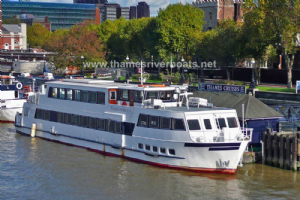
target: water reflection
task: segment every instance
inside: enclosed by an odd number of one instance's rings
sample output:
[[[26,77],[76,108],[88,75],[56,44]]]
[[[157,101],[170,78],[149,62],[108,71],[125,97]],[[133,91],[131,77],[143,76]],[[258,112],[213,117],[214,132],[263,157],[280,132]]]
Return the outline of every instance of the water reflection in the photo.
[[[288,199],[300,199],[300,182],[298,173],[258,164],[240,166],[235,175],[212,174],[201,174],[156,167],[144,164],[135,163],[124,159],[105,156],[78,148],[55,143],[36,138],[27,137],[16,134],[13,125],[4,125],[0,124],[0,199],[114,199]]]

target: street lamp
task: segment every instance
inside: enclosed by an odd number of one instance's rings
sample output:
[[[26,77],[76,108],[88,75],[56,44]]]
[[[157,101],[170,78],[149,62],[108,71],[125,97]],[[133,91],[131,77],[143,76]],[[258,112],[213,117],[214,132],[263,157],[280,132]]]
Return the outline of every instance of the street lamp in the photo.
[[[253,58],[251,62],[252,68],[252,80],[250,84],[250,88],[255,88],[256,84],[255,83],[255,61]]]
[[[83,72],[84,62],[84,56],[81,56],[82,62],[81,73],[84,77],[84,70]]]
[[[180,81],[180,84],[183,84],[185,82],[184,71],[183,72],[184,68],[183,70],[184,66],[183,65],[185,61],[183,57],[183,55],[181,60],[182,64],[182,73]]]
[[[43,58],[44,62],[44,66],[43,73],[47,72],[46,71],[45,65],[45,61],[46,55],[44,53]]]
[[[126,80],[130,79],[128,69],[126,68],[126,76]],[[126,61],[127,62],[131,61],[130,60],[129,56],[127,54]],[[127,68],[128,67],[127,64],[126,62],[126,66]]]

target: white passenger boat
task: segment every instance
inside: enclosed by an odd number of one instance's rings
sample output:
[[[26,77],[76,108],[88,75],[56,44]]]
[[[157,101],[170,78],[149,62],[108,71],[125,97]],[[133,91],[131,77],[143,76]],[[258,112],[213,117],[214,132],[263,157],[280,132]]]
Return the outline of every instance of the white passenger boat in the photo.
[[[58,142],[82,147],[108,155],[118,156],[144,163],[165,167],[203,172],[235,173],[251,136],[251,130],[242,130],[239,125],[236,111],[232,109],[210,107],[189,107],[187,96],[189,95],[183,87],[158,85],[135,85],[116,83],[111,81],[78,79],[78,80],[67,79],[62,81],[49,82],[42,92],[30,97],[28,101],[24,106],[22,114],[17,114],[15,125],[18,133],[39,137]],[[198,106],[202,104],[206,106],[205,101],[200,101]],[[193,98],[191,102],[196,104],[198,100]],[[185,98],[187,102],[186,106],[182,103]]]
[[[26,99],[21,99],[20,96],[19,89],[20,91],[23,87],[22,83],[16,81],[14,76],[0,76],[0,122],[9,123],[13,123],[15,120],[15,116],[17,112],[21,113],[23,108],[23,105],[26,101]]]

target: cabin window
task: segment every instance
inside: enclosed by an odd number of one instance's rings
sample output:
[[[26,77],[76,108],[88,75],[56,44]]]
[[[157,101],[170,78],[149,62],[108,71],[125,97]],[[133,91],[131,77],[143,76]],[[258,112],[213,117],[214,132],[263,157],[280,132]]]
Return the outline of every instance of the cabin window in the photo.
[[[145,145],[145,149],[149,151],[150,151],[150,145]]]
[[[115,122],[111,120],[106,120],[106,123],[107,131],[114,133],[114,130],[115,126],[114,128]]]
[[[169,154],[171,155],[175,155],[175,150],[173,149],[169,149]]]
[[[80,101],[81,95],[81,91],[79,90],[74,90],[74,100],[76,101]]]
[[[143,91],[134,91],[134,98],[135,96],[134,101],[137,102],[142,102],[143,98]]]
[[[98,96],[97,100],[97,104],[105,104],[105,93],[101,92],[98,92],[97,95]]]
[[[190,130],[201,130],[200,125],[198,120],[188,120],[189,131]]]
[[[65,113],[64,116],[65,125],[66,124],[72,124],[72,114]]]
[[[72,99],[73,90],[69,89],[65,90],[67,91],[67,98],[65,99],[69,100],[73,100]]]
[[[238,126],[237,121],[235,117],[230,117],[232,118],[227,118],[227,120],[229,128],[237,128]]]
[[[115,122],[115,133],[121,134],[122,133],[121,130],[121,123],[119,122]]]
[[[143,144],[139,143],[138,142],[138,147],[139,149],[143,149]]]
[[[135,124],[133,123],[124,122],[123,125],[124,129],[124,133],[125,135],[129,135],[132,136],[134,130]]]
[[[171,127],[171,119],[169,118],[161,117],[160,120],[160,128],[163,129],[170,129]]]
[[[175,130],[185,130],[185,127],[183,119],[172,119],[172,129]]]
[[[96,127],[97,123],[96,124],[97,120],[95,118],[91,118],[90,116],[89,121],[89,128],[96,129],[97,125]]]
[[[97,122],[97,129],[100,130],[105,130],[105,119],[98,119]]]
[[[161,91],[160,95],[160,99],[164,101],[168,101],[172,100],[173,92],[174,91]]]
[[[153,152],[158,152],[158,150],[157,146],[153,146],[152,150],[153,148]]]
[[[123,101],[128,101],[129,99],[129,94],[128,90],[119,90],[119,99]]]
[[[160,149],[160,153],[165,154],[166,153],[166,149],[162,147]]]
[[[148,125],[148,115],[140,114],[138,122],[138,125],[141,126],[147,127]]]
[[[116,100],[116,91],[110,91],[110,100]]]
[[[73,125],[81,126],[80,125],[80,116],[76,115],[73,115]]]
[[[64,113],[57,112],[57,121],[60,123],[64,123]]]
[[[65,99],[65,95],[66,97],[65,93],[65,89],[60,88],[59,91],[59,99]]]
[[[224,118],[219,118],[217,119],[216,120],[217,128],[220,129],[224,129],[222,128],[227,127],[226,123]]]
[[[154,128],[159,128],[159,117],[155,116],[149,116],[149,127]]]
[[[212,128],[211,124],[210,119],[204,119],[204,123],[206,130],[208,130],[212,129]]]
[[[158,97],[158,92],[154,91],[147,91],[146,94],[146,99],[157,99]]]
[[[58,98],[58,89],[56,88],[52,88],[51,92],[52,90],[52,94],[51,97],[54,98]]]
[[[87,91],[81,91],[81,96],[82,94],[81,99],[81,101],[84,102],[88,102],[89,92]]]
[[[97,101],[97,93],[95,92],[89,92],[89,102],[92,103],[96,103]]]
[[[50,111],[50,121],[53,122],[57,122],[57,112],[55,111]]]
[[[44,115],[43,119],[49,121],[50,119],[50,111],[48,110],[44,110]]]
[[[80,116],[81,127],[88,127],[88,117],[84,116]]]
[[[35,118],[39,119],[43,119],[43,110],[41,109],[36,109],[36,111]]]

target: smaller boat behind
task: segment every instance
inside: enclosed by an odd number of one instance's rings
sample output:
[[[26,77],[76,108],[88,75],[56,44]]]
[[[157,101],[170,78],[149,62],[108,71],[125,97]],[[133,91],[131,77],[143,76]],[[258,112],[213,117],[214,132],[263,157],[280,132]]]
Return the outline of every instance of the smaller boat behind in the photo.
[[[23,84],[20,82],[16,81],[15,77],[13,76],[0,76],[0,122],[9,123],[13,123],[15,120],[15,116],[17,112],[22,113],[23,104],[27,101],[24,99],[20,98],[20,92],[23,88]]]

